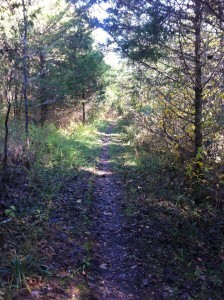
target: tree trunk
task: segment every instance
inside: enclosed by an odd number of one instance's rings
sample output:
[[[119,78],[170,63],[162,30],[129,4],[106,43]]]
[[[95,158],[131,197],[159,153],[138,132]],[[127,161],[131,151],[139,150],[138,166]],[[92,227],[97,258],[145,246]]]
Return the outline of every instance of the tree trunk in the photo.
[[[3,165],[3,169],[2,184],[4,185],[7,180],[7,173],[8,157],[8,123],[11,107],[11,102],[8,102],[8,106],[5,121],[5,131],[4,148],[4,152]]]
[[[20,117],[21,109],[20,104],[18,100],[18,96],[19,88],[18,89],[19,84],[17,78],[15,83],[14,98],[14,103],[15,101],[14,108],[14,117],[15,119],[19,119]]]
[[[86,118],[85,103],[85,99],[84,101],[85,97],[84,92],[82,94],[82,100],[83,98],[82,105],[82,123],[85,124],[86,122]]]
[[[39,59],[40,65],[39,63],[40,69],[41,86],[40,91],[40,98],[41,104],[40,109],[40,120],[41,126],[44,126],[47,116],[47,110],[48,112],[47,105],[43,103],[46,101],[46,89],[45,84],[46,76],[45,63],[46,63],[44,55],[42,51],[41,51],[39,55]]]
[[[25,118],[25,126],[26,140],[27,146],[29,149],[29,115],[28,100],[27,96],[28,82],[28,74],[27,55],[28,51],[27,46],[27,12],[24,0],[22,0],[23,14],[23,23],[24,21],[23,27],[24,25],[23,32],[23,96],[24,100]]]
[[[194,104],[195,112],[195,127],[194,134],[195,132],[194,142],[195,150],[194,148],[195,156],[196,157],[201,148],[203,144],[202,122],[202,94],[203,90],[202,85],[202,74],[201,55],[200,50],[201,52],[201,33],[202,13],[202,9],[201,5],[200,0],[195,0],[195,88],[194,86],[195,96]]]
[[[85,103],[83,100],[82,104],[82,108],[83,116],[82,121],[84,125],[86,122],[86,118],[85,107]]]

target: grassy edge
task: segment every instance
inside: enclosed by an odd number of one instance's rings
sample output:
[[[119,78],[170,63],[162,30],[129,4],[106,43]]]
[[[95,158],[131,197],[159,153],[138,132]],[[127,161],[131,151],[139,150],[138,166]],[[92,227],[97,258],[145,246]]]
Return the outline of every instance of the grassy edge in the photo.
[[[4,297],[13,297],[13,293],[25,288],[29,289],[28,281],[32,278],[51,277],[47,267],[43,265],[44,270],[39,270],[44,259],[43,255],[39,253],[39,242],[44,239],[45,233],[45,228],[44,224],[48,223],[53,208],[53,204],[64,184],[70,181],[74,176],[79,176],[79,170],[85,167],[90,168],[94,168],[98,160],[101,145],[99,143],[99,133],[97,127],[94,125],[77,126],[72,130],[65,132],[60,131],[55,128],[35,128],[32,133],[35,144],[31,144],[31,153],[36,154],[34,166],[30,167],[24,174],[23,168],[21,172],[27,179],[27,174],[30,175],[29,181],[24,180],[26,188],[22,191],[24,194],[22,198],[18,199],[11,197],[10,204],[15,206],[15,216],[11,218],[10,224],[1,227],[1,232],[4,231],[4,239],[13,244],[13,246],[1,256],[1,274],[3,279],[0,290]],[[93,184],[94,174],[89,177],[87,196],[88,198],[83,205],[90,206]],[[21,187],[18,185],[17,189],[9,186],[9,196],[18,192]],[[83,155],[78,159],[73,155],[72,150],[77,153]],[[86,218],[88,218],[88,209],[85,208]],[[12,241],[16,237],[17,241],[17,246]],[[70,155],[68,155],[67,146],[69,146]],[[72,155],[75,160],[71,162]],[[83,261],[83,266],[87,263]],[[84,229],[87,230],[89,225]],[[43,173],[43,165],[45,169]],[[29,257],[30,261],[26,261]]]

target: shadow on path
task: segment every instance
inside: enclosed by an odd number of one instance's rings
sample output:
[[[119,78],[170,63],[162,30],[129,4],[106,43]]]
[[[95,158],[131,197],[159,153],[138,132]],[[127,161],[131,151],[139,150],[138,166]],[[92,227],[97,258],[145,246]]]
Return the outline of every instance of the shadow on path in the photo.
[[[94,223],[93,227],[94,243],[94,263],[91,286],[95,298],[100,300],[125,299],[143,299],[138,295],[135,283],[136,272],[135,270],[138,266],[135,264],[132,265],[131,256],[127,251],[126,243],[127,235],[127,231],[122,213],[122,197],[124,197],[122,190],[122,183],[118,176],[113,169],[109,159],[111,159],[109,151],[110,143],[119,143],[116,134],[112,131],[113,123],[102,136],[103,148],[101,153],[100,160],[96,170],[96,175],[94,187],[94,198],[93,213]],[[103,132],[103,129],[99,131]]]

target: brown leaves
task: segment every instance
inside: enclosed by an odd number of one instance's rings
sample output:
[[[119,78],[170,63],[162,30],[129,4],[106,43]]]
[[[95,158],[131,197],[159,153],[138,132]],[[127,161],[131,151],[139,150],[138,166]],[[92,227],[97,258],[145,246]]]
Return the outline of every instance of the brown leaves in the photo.
[[[54,248],[50,245],[48,243],[45,239],[42,239],[38,244],[39,248],[41,253],[45,255],[45,256],[52,257],[56,254]]]
[[[134,270],[139,266],[135,264],[136,265],[133,265],[129,268],[133,270]]]
[[[107,263],[102,263],[100,266],[100,268],[104,270],[108,269],[108,267]]]

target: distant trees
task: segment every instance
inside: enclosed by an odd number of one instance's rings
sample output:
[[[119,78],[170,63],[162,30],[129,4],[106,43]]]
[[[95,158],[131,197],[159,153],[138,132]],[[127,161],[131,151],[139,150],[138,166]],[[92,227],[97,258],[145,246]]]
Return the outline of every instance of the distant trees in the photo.
[[[100,88],[98,83],[105,67],[102,56],[97,50],[93,50],[93,41],[91,37],[91,30],[83,15],[79,14],[72,5],[63,0],[57,1],[30,1],[22,0],[20,1],[3,1],[0,24],[1,29],[0,38],[0,45],[2,59],[0,68],[1,78],[1,91],[8,88],[6,82],[11,75],[10,86],[15,116],[21,115],[22,103],[24,107],[24,115],[26,120],[25,131],[28,136],[28,131],[29,115],[36,119],[39,114],[39,121],[43,125],[47,117],[48,107],[61,102],[73,99],[81,98],[84,88],[84,83],[92,86],[86,87],[85,94],[90,94],[90,90],[95,91]],[[4,102],[4,96],[2,93],[2,99]]]
[[[39,115],[41,124],[44,124],[47,114],[48,107],[69,98],[77,99],[83,92],[83,86],[80,85],[81,80],[90,83],[89,77],[98,82],[105,66],[102,55],[95,50],[93,50],[91,32],[88,24],[83,15],[79,15],[73,6],[62,0],[56,2],[52,0],[45,3],[41,1],[30,1],[22,0],[21,2],[15,1],[5,1],[2,8],[1,29],[1,44],[2,68],[0,69],[2,81],[1,87],[5,86],[4,82],[9,75],[6,67],[10,70],[13,77],[11,80],[11,93],[13,97],[13,104],[15,115],[20,116],[22,109],[22,101],[24,104],[24,110],[26,118],[26,132],[28,132],[28,114],[35,114],[35,118]],[[94,86],[95,91],[99,88],[99,84],[92,84],[92,88]],[[84,77],[88,75],[87,81]],[[97,59],[97,63],[93,62]]]
[[[100,24],[111,36],[126,57],[131,60],[142,75],[142,81],[148,82],[146,87],[153,96],[148,98],[148,103],[157,108],[157,124],[160,124],[160,129],[171,144],[182,149],[195,157],[199,157],[206,146],[206,141],[210,141],[214,146],[220,144],[221,136],[223,104],[223,86],[222,82],[223,76],[223,24],[222,19],[223,7],[220,1],[205,1],[201,0],[187,1],[134,1],[113,1],[108,11],[108,17]],[[150,113],[148,117],[155,119],[155,110],[153,117]]]
[[[14,119],[14,125],[17,129],[17,133],[22,138],[23,134],[19,130],[22,124],[25,132],[27,148],[29,145],[29,123],[41,124],[43,126],[52,113],[62,112],[68,108],[75,110],[75,106],[82,103],[84,94],[85,101],[89,101],[103,91],[105,87],[103,75],[107,68],[103,60],[103,56],[97,48],[93,46],[92,31],[84,12],[79,10],[72,4],[64,0],[57,1],[53,0],[44,1],[36,0],[5,0],[1,2],[0,13],[0,86],[1,120],[5,119],[2,124],[5,129],[5,139],[4,158],[4,165],[7,165],[8,138],[10,121]]]
[[[224,23],[223,25],[224,19],[224,8],[223,1],[221,0],[201,0],[201,3],[207,7],[209,13],[211,14],[216,18],[219,25],[222,30],[224,30]]]
[[[28,27],[28,23],[27,10],[28,8],[25,2],[25,0],[22,0],[22,13],[23,17],[22,30],[21,34],[22,36],[22,52],[23,58],[22,56],[23,63],[22,67],[23,71],[23,82],[22,93],[24,101],[25,115],[25,128],[27,143],[28,148],[29,146],[29,120],[28,101],[27,95],[28,83],[28,50],[27,41]]]

